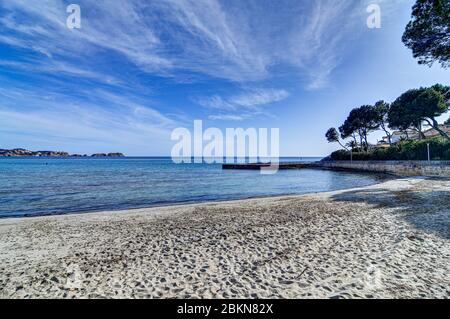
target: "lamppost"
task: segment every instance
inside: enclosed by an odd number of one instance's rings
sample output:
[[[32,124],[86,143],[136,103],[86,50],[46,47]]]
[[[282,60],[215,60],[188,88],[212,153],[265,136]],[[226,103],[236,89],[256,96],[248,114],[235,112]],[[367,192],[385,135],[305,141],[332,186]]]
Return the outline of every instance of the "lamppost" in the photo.
[[[428,162],[432,161],[431,160],[430,155],[430,143],[427,143],[427,148]]]

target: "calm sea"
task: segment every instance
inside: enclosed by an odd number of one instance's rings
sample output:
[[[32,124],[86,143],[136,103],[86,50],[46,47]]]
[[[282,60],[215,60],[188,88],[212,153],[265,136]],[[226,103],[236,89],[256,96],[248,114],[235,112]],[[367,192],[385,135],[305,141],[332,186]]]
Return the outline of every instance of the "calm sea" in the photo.
[[[270,195],[299,194],[343,189],[374,184],[385,178],[379,175],[305,169],[282,171],[274,175],[262,175],[257,171],[230,171],[221,169],[221,165],[193,164],[175,164],[168,158],[134,158],[100,159],[85,158],[75,159],[41,158],[0,158],[0,217],[10,217],[29,216],[137,208],[180,203],[187,203],[217,200],[238,199]],[[282,161],[297,161],[301,159],[285,158]],[[318,158],[302,158],[306,161],[319,160]]]

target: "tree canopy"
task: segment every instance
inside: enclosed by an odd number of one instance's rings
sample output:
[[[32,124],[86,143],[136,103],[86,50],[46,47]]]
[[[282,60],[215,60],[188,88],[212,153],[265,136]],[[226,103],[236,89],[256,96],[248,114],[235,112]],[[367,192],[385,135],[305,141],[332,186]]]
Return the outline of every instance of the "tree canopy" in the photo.
[[[335,128],[331,128],[327,131],[326,135],[327,141],[331,143],[338,142],[339,138],[339,136],[337,130]]]
[[[347,118],[344,123],[339,129],[342,139],[346,139],[350,137],[354,137],[353,138],[356,143],[356,135],[359,133],[358,130],[359,125],[357,111],[356,109],[353,109]]]
[[[393,102],[388,115],[389,127],[404,130],[412,127],[416,128],[421,133],[421,123],[426,122],[440,133],[444,137],[450,140],[449,136],[445,132],[441,130],[436,118],[443,114],[449,110],[449,105],[450,95],[449,97],[450,88],[441,85],[437,85],[428,88],[412,89],[402,94],[397,100]]]
[[[391,137],[392,135],[387,126],[389,110],[390,110],[390,104],[386,102],[381,100],[381,101],[377,102],[374,107],[375,109],[378,125],[385,133],[388,138],[389,144],[393,143]]]
[[[339,143],[343,148],[347,150],[347,149],[341,142],[339,138],[339,134],[337,130],[333,127],[328,130],[326,134],[327,141],[330,143]]]
[[[450,67],[450,0],[418,0],[413,8],[412,19],[407,26],[402,39],[405,45],[413,51],[414,58],[418,59],[419,64],[424,64],[430,66],[435,62],[439,62],[444,68]]]
[[[403,131],[413,128],[420,129],[419,124],[421,120],[421,116],[417,116],[417,112],[415,110],[411,110],[414,103],[415,98],[419,95],[419,89],[412,89],[404,93],[393,102],[391,106],[390,110],[388,114],[388,121],[390,129],[397,129]]]
[[[341,133],[342,138],[345,139],[352,136],[356,144],[356,135],[360,136],[360,144],[367,147],[368,143],[368,134],[372,131],[379,128],[380,124],[379,114],[374,106],[368,105],[364,105],[360,107],[353,109],[344,123],[339,129]]]
[[[427,138],[422,131],[422,125],[427,124],[434,129],[441,135],[440,139],[450,141],[449,135],[437,121],[440,116],[446,113],[450,110],[450,87],[439,84],[429,87],[423,87],[406,91],[392,103],[381,100],[372,105],[365,105],[352,109],[345,121],[339,128],[339,132],[334,128],[330,128],[325,135],[329,143],[337,142],[344,148],[350,148],[357,152],[363,149],[368,152],[371,147],[368,141],[368,136],[370,132],[380,129],[384,131],[391,147],[395,145],[392,139],[393,133],[388,129],[394,129],[402,131],[406,133],[406,139],[409,139],[408,131],[411,129],[418,131],[422,138]],[[450,125],[450,117],[444,124]],[[385,144],[386,140],[384,137],[384,141],[380,144]]]

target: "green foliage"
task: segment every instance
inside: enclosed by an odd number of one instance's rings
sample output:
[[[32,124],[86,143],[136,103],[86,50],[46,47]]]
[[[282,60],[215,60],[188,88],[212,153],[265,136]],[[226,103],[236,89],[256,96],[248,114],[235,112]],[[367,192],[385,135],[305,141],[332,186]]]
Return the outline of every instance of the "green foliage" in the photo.
[[[392,129],[398,129],[404,131],[412,127],[417,128],[418,124],[422,119],[422,114],[418,114],[418,110],[414,110],[413,106],[415,105],[414,101],[420,93],[418,89],[412,89],[404,93],[393,102],[389,111],[388,116],[389,127]]]
[[[355,124],[350,120],[350,115],[341,127],[339,127],[339,132],[341,133],[341,137],[344,139],[346,139],[357,133],[357,129]]]
[[[339,135],[336,129],[334,128],[330,128],[327,132],[325,136],[328,142],[331,143],[338,142],[339,140]]]
[[[445,103],[447,103],[447,106],[450,102],[450,88],[449,86],[445,86],[441,84],[437,84],[431,87],[432,88],[440,93],[444,96]]]
[[[422,89],[419,90],[419,94],[414,101],[413,109],[417,110],[417,114],[419,114],[425,119],[429,118],[431,119],[439,116],[448,111],[448,106],[445,97],[443,93],[447,89],[444,87],[440,87],[436,86],[436,88],[434,87]]]
[[[372,160],[376,161],[399,160],[428,160],[427,147],[428,142],[430,145],[430,154],[432,160],[450,160],[450,142],[440,137],[436,137],[431,139],[416,141],[404,141],[394,144],[388,148],[375,148],[367,152],[359,152],[353,153],[353,160],[358,161],[365,161]],[[330,158],[333,160],[350,160],[350,154],[348,151],[340,150],[331,154]]]
[[[430,66],[437,61],[445,68],[450,67],[450,0],[418,0],[413,8],[412,19],[407,26],[402,39],[405,45],[413,51],[413,56],[419,60],[419,64],[424,64]]]
[[[377,117],[378,121],[382,121],[386,119],[390,109],[390,104],[382,100],[376,103],[375,104],[375,110],[377,113]]]
[[[352,136],[359,135],[361,144],[368,145],[367,137],[370,132],[379,128],[380,126],[380,118],[379,113],[375,107],[370,105],[364,105],[360,107],[353,109],[344,123],[339,129],[342,138],[345,139]]]
[[[343,148],[347,150],[347,149],[341,142],[339,138],[339,134],[336,128],[331,128],[327,131],[326,136],[326,138],[329,143],[339,143]]]
[[[392,103],[388,116],[389,127],[393,129],[406,130],[412,127],[421,130],[422,122],[426,122],[441,133],[445,138],[450,139],[447,135],[439,129],[439,125],[436,118],[448,111],[449,107],[450,93],[450,88],[438,84],[428,88],[412,89],[404,93]]]
[[[447,160],[450,159],[450,150],[446,150],[443,154],[443,160]]]
[[[352,150],[357,148],[358,146],[356,142],[352,140],[353,141],[349,141],[346,145],[348,148],[352,149]]]
[[[349,151],[343,150],[337,150],[330,155],[329,159],[334,160],[332,161],[349,160],[351,159],[350,156],[351,156]]]
[[[386,101],[380,100],[382,101],[377,102],[374,107],[376,114],[377,121],[380,128],[384,131],[387,136],[389,140],[389,144],[391,144],[391,132],[387,129],[388,123],[388,117],[391,106],[390,104],[385,102]]]
[[[355,154],[354,160],[377,160],[418,160],[427,158],[426,147],[428,141],[434,149],[433,157],[449,159],[448,145],[450,137],[437,121],[438,117],[450,110],[450,87],[439,84],[426,88],[412,89],[404,93],[391,104],[381,100],[374,105],[364,105],[351,111],[344,123],[339,129],[340,135],[335,128],[328,129],[326,137],[330,143],[337,142],[348,152],[340,151],[333,153],[332,157],[336,159],[350,159],[347,147],[352,149]],[[392,144],[392,134],[388,128],[404,131],[411,129],[421,133],[420,135],[424,140],[425,136],[422,131],[422,126],[425,123],[441,134],[441,138],[424,141],[412,141],[404,140],[399,143]],[[381,128],[388,138],[391,148],[377,148],[371,149],[367,137],[370,132]],[[450,124],[450,119],[444,123]],[[345,141],[341,143],[340,137]]]
[[[360,124],[362,129],[366,131],[367,133],[371,131],[375,130],[379,128],[379,116],[377,111],[375,107],[371,105],[364,105],[359,108],[358,115],[360,116],[359,121]]]

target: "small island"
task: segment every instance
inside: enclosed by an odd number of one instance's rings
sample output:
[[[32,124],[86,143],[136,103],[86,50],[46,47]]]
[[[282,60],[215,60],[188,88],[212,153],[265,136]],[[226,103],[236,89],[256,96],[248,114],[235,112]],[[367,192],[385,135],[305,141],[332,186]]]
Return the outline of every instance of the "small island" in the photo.
[[[0,157],[64,157],[62,158],[84,157],[107,158],[105,157],[112,158],[124,157],[126,156],[122,153],[117,152],[113,153],[97,153],[90,156],[86,155],[72,154],[67,153],[69,152],[57,151],[32,151],[20,148],[14,149],[0,149]]]

